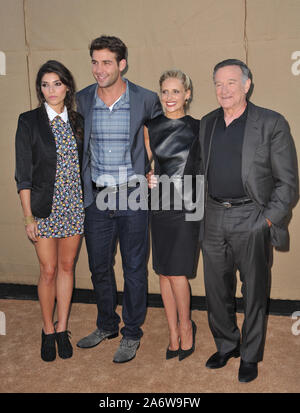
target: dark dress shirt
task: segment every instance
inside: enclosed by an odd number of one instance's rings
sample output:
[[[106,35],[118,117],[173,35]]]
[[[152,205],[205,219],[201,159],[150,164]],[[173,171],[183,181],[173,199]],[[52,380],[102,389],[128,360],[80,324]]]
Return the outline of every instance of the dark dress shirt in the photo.
[[[244,137],[244,133],[247,116],[247,107],[240,117],[234,120],[226,127],[224,119],[224,113],[222,108],[220,110],[214,133],[212,140],[209,164],[208,173],[208,190],[210,195],[215,198],[228,199],[242,198],[246,196],[242,181],[241,171],[242,165],[242,150]]]

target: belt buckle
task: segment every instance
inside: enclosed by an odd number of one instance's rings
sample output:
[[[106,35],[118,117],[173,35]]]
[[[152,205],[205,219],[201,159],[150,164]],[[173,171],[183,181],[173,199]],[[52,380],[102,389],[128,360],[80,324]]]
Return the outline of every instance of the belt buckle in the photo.
[[[226,201],[222,203],[225,208],[227,208],[227,209],[232,207],[232,204],[230,202]]]

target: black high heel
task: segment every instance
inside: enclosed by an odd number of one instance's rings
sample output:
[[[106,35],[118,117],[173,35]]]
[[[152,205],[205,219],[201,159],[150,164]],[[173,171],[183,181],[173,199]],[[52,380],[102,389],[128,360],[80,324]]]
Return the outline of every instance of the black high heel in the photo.
[[[167,360],[177,357],[179,354],[179,349],[177,350],[171,350],[168,348],[167,347],[166,356],[166,360]]]
[[[193,343],[191,348],[187,350],[180,349],[182,348],[180,346],[179,350],[179,361],[181,361],[189,356],[194,352],[195,348],[195,339],[197,328],[193,320],[191,320],[193,333]]]

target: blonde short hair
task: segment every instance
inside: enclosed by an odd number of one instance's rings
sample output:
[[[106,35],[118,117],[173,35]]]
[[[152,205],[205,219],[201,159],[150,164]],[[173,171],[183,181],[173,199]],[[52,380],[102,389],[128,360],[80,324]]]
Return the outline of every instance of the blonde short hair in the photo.
[[[172,70],[167,70],[163,72],[159,80],[160,90],[162,86],[162,84],[166,79],[170,78],[174,78],[179,79],[182,83],[184,87],[185,91],[192,90],[192,85],[190,77],[185,73],[180,70],[174,69],[170,69]]]
[[[185,105],[187,109],[192,99],[192,83],[190,77],[185,73],[180,70],[176,69],[170,69],[172,70],[167,70],[163,72],[159,80],[160,91],[162,88],[162,83],[166,80],[170,78],[175,78],[180,80],[181,81],[186,92],[189,91],[191,92],[190,95],[189,99],[187,100]]]

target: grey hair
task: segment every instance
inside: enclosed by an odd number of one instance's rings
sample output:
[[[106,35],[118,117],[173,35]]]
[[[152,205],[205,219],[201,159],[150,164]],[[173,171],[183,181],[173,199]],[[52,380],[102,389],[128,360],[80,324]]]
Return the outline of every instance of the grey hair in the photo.
[[[215,82],[215,77],[216,73],[220,68],[233,65],[235,66],[239,66],[242,72],[242,80],[244,85],[249,78],[252,82],[252,74],[250,70],[247,65],[243,62],[237,59],[227,59],[215,65],[213,72],[213,79]]]

